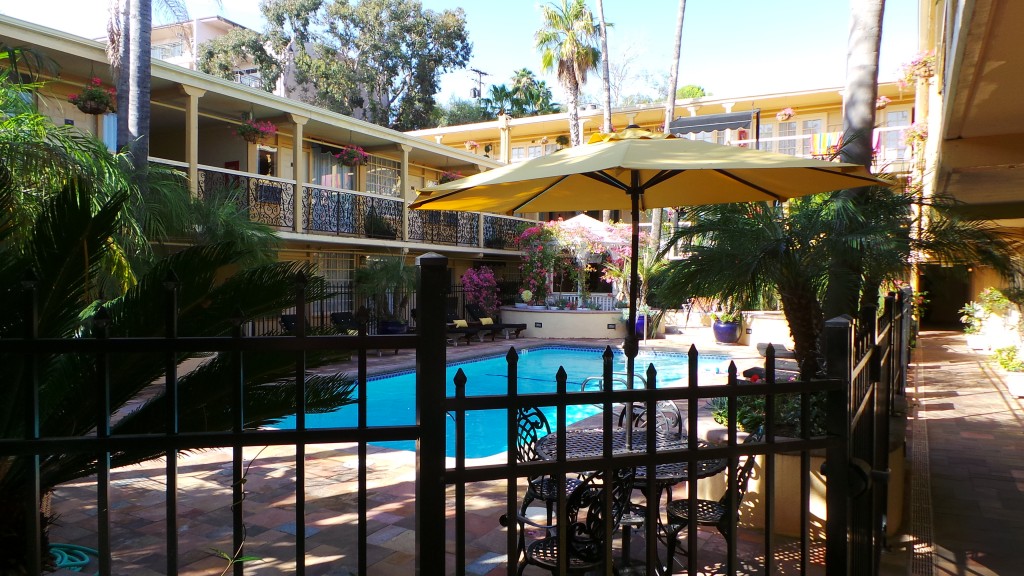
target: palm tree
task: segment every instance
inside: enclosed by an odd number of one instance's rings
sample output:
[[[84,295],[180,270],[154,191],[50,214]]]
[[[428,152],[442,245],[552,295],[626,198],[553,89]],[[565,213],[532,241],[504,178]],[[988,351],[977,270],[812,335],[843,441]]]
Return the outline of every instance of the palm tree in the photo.
[[[851,21],[848,39],[846,84],[844,92],[844,132],[849,136],[840,151],[842,161],[863,165],[870,169],[872,160],[871,136],[875,122],[879,53],[884,5],[884,0],[851,0]],[[830,269],[829,291],[825,300],[825,313],[829,317],[845,314],[856,315],[861,287],[860,272],[864,265],[862,253],[853,246],[847,246],[836,250]],[[844,191],[844,195],[854,200],[852,205],[855,210],[876,196],[863,188]],[[856,225],[857,219],[848,219],[844,222]]]
[[[248,250],[238,241],[191,247],[155,262],[144,232],[158,230],[170,238],[203,223],[206,238],[236,238],[251,243],[263,232],[254,228],[233,229],[223,225],[238,216],[222,203],[205,207],[207,216],[183,222],[155,210],[148,202],[162,194],[191,201],[179,175],[163,181],[150,172],[150,193],[143,196],[131,182],[128,158],[109,154],[100,142],[68,126],[55,126],[22,98],[22,91],[31,87],[0,82],[0,252],[0,297],[12,305],[0,307],[0,339],[23,337],[29,322],[24,306],[26,273],[38,280],[36,322],[40,338],[93,338],[101,292],[112,336],[161,336],[164,330],[161,307],[165,281],[173,270],[180,279],[178,332],[196,336],[226,334],[240,308],[244,319],[274,316],[293,304],[296,274],[307,275],[306,298],[313,301],[327,296],[326,284],[307,264],[281,262],[244,268]],[[52,437],[90,434],[95,423],[95,366],[86,357],[68,354],[39,359],[38,384],[41,434]],[[17,574],[25,565],[31,535],[23,526],[40,511],[32,509],[31,459],[7,458],[0,471],[0,566]],[[145,355],[119,355],[111,371],[111,395],[114,411],[130,403],[140,408],[112,424],[118,433],[161,430],[164,397],[148,395],[150,383],[162,377],[162,364]],[[245,367],[247,392],[255,403],[246,408],[247,426],[262,426],[294,411],[293,356],[260,355]],[[229,362],[216,356],[203,367],[180,378],[182,429],[229,429],[231,414],[213,407],[229,405],[215,383],[228,381]],[[23,438],[25,419],[20,410],[32,385],[23,369],[23,356],[0,354],[5,373],[0,391],[0,438]],[[42,457],[41,468],[43,493],[62,482],[92,473],[94,461],[82,453]],[[307,400],[320,411],[348,403],[352,382],[343,375],[314,381]],[[113,454],[114,466],[142,461],[161,455],[147,450]],[[224,280],[223,270],[242,268],[238,273]]]
[[[571,145],[576,146],[582,143],[579,122],[578,104],[581,87],[586,83],[587,72],[595,69],[601,56],[599,49],[595,45],[598,26],[584,0],[561,0],[561,5],[551,4],[542,7],[543,27],[535,33],[535,44],[541,52],[542,68],[546,73],[556,69],[559,81],[566,90],[568,99]]]
[[[838,246],[855,245],[864,255],[863,261],[871,263],[860,273],[861,285],[872,287],[863,291],[863,305],[876,303],[882,280],[905,278],[914,254],[925,254],[944,262],[964,261],[987,265],[1009,277],[1023,269],[1019,256],[1023,242],[985,222],[968,222],[957,217],[953,201],[935,199],[923,207],[914,191],[870,190],[876,198],[858,212],[852,211],[850,198],[840,192],[792,200],[780,207],[763,203],[715,205],[689,208],[686,217],[693,225],[678,230],[668,245],[679,243],[679,251],[690,254],[686,260],[673,261],[653,283],[659,302],[680,302],[691,296],[732,300],[741,304],[764,300],[777,293],[794,341],[794,352],[803,378],[813,377],[820,369],[818,346],[825,318],[822,301],[831,280],[827,268]],[[841,225],[842,220],[853,215],[863,220],[856,227]],[[912,229],[922,229],[920,237],[911,236]],[[845,230],[843,236],[831,236]]]
[[[488,97],[481,99],[481,106],[487,110],[489,114],[496,116],[503,114],[507,114],[511,116],[515,116],[516,102],[516,98],[513,91],[503,84],[498,85],[491,85],[488,93]]]

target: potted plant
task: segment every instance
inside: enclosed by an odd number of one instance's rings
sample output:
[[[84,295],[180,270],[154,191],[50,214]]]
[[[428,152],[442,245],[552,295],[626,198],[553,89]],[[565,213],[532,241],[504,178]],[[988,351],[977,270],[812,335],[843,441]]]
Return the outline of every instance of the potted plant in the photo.
[[[789,120],[796,115],[795,111],[791,107],[787,107],[777,112],[776,117],[777,121],[782,122]]]
[[[964,326],[964,330],[969,348],[981,350],[987,348],[986,342],[981,333],[985,315],[985,311],[981,304],[971,301],[959,310],[960,314],[960,321]]]
[[[933,51],[919,53],[909,62],[902,65],[900,77],[897,82],[902,87],[915,83],[919,80],[926,80],[931,78],[935,73],[935,67],[936,59]]]
[[[277,132],[277,127],[272,122],[263,120],[261,121],[248,117],[236,129],[236,134],[249,143],[256,143],[261,141]]]
[[[389,221],[381,215],[372,207],[367,213],[364,222],[364,233],[368,238],[387,239],[397,239],[397,234],[395,229]]]
[[[379,333],[392,334],[406,333],[408,327],[408,306],[411,294],[415,287],[416,277],[416,268],[406,264],[404,256],[374,256],[367,259],[366,265],[355,270],[354,283],[358,296],[374,311]]]
[[[742,327],[743,317],[741,312],[737,311],[721,311],[710,314],[713,322],[712,327],[716,342],[731,344],[738,342],[742,334]]]
[[[341,165],[348,166],[357,166],[367,161],[370,156],[361,147],[354,145],[343,145],[339,152],[332,155]]]
[[[467,140],[464,144],[467,151],[471,151],[471,152],[475,153],[479,146],[477,142],[473,140]]]
[[[555,140],[556,144],[561,148],[567,147],[570,143],[569,137],[563,134],[557,136]]]
[[[875,109],[880,110],[885,109],[892,100],[888,97],[883,95],[876,98]]]
[[[114,110],[114,105],[116,97],[116,92],[114,88],[103,88],[101,79],[97,77],[93,77],[80,93],[68,95],[68,101],[73,104],[84,113],[98,115]]]
[[[533,303],[533,292],[528,289],[522,289],[519,293],[519,297],[522,303],[522,307],[530,307]]]
[[[1004,371],[1003,380],[1012,396],[1019,397],[1024,397],[1024,358],[1022,358],[1018,346],[1014,345],[996,349],[993,351],[994,359]]]
[[[912,126],[908,127],[903,133],[904,143],[916,150],[922,150],[925,143],[928,137],[928,132],[927,125],[923,122],[915,122]]]

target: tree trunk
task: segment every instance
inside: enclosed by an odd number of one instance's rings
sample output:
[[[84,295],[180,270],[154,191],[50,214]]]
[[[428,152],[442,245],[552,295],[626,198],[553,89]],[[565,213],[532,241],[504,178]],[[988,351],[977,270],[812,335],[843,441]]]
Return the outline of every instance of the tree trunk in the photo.
[[[151,54],[151,36],[152,6],[150,0],[131,0],[129,62],[128,69],[130,74],[128,124],[130,139],[131,158],[136,171],[137,182],[142,186],[147,172],[150,140]]]
[[[884,0],[851,0],[851,21],[847,55],[847,79],[844,94],[844,143],[840,153],[842,161],[872,167],[872,136],[875,120],[875,103],[877,96],[878,67]],[[855,246],[843,246],[836,250],[829,266],[829,274],[824,305],[825,317],[830,318],[843,314],[858,317],[858,305],[863,288],[861,253]],[[868,201],[867,187],[842,191],[840,195],[849,199],[856,205],[862,205]],[[875,295],[864,294],[864,298],[873,299]]]
[[[603,0],[596,0],[596,5],[600,23],[600,34],[602,57],[602,72],[604,95],[604,100],[603,123],[602,132],[609,133],[613,131],[611,116],[611,95],[609,61],[609,55],[607,41],[607,26],[604,15],[603,6]],[[602,210],[602,221],[606,223],[610,222],[611,218],[611,210]]]
[[[819,340],[824,324],[824,318],[814,290],[810,283],[797,279],[793,285],[786,286],[780,283],[779,289],[784,313],[794,342],[794,356],[799,368],[801,381],[813,378],[819,370]]]
[[[569,112],[570,134],[571,145],[575,147],[582,144],[582,137],[579,124],[579,111],[578,107],[579,97],[579,86],[574,82],[566,85],[567,91]]]
[[[678,71],[681,55],[681,46],[686,0],[680,0],[677,18],[677,23],[673,53],[673,57],[669,72],[668,89],[665,104],[665,116],[663,130],[666,134],[671,132],[670,124],[674,117],[674,112],[678,79]],[[659,250],[661,246],[663,211],[660,207],[652,210],[651,229],[654,244]]]
[[[124,150],[131,141],[130,133],[128,125],[129,101],[129,48],[131,43],[130,26],[130,5],[128,0],[111,0],[111,20],[108,24],[108,42],[116,45],[116,49],[108,52],[111,62],[115,81],[117,114],[116,144],[117,150]]]

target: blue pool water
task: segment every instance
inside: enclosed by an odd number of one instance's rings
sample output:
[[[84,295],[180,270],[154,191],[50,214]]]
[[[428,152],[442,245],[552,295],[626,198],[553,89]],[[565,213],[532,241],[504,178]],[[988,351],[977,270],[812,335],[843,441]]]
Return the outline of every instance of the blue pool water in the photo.
[[[602,349],[557,347],[552,346],[519,351],[519,394],[555,392],[555,375],[561,365],[568,374],[567,388],[569,392],[579,391],[583,381],[589,377],[602,375]],[[408,372],[369,378],[367,388],[367,422],[369,426],[410,425],[415,424],[415,373]],[[460,367],[467,376],[466,395],[504,395],[507,390],[507,360],[502,355],[448,365],[446,372],[447,396],[454,396],[453,378]],[[480,458],[504,452],[507,447],[505,426],[508,416],[505,410],[468,411],[466,421],[468,458]],[[636,361],[636,374],[645,375],[648,364],[654,363],[658,376],[658,387],[678,385],[686,381],[689,360],[685,354],[641,352]],[[355,427],[357,420],[357,406],[349,405],[327,414],[307,414],[308,428]],[[589,405],[567,406],[567,423],[570,424],[600,412],[600,407]],[[700,355],[699,360],[700,371],[713,373],[721,369],[728,357]],[[454,422],[448,418],[447,454],[454,457],[455,447]],[[613,360],[613,372],[625,372],[625,356],[616,350]],[[414,442],[386,442],[379,445],[394,449],[413,450]],[[544,410],[553,428],[557,425],[555,408]],[[294,417],[288,417],[277,426],[283,428],[294,428]]]

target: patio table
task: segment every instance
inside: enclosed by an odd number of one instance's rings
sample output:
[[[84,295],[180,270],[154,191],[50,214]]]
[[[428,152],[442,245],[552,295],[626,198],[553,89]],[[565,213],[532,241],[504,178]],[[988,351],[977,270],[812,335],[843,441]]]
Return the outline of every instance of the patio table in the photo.
[[[674,485],[691,479],[688,462],[657,464],[654,482],[649,482],[646,467],[636,466],[635,480],[643,485],[654,487],[654,498],[644,489],[649,501],[658,502],[660,506],[662,492]],[[566,459],[602,457],[604,428],[575,428],[566,430]],[[641,454],[646,452],[646,429],[633,429],[633,449],[627,449],[625,428],[616,428],[611,431],[613,454]],[[642,509],[631,506],[630,519],[623,518],[623,560],[625,573],[630,573],[630,528],[643,522]],[[676,449],[688,448],[688,437],[670,432],[656,432],[656,447],[659,452]],[[728,466],[728,460],[724,458],[698,460],[693,480],[718,474]],[[535,449],[542,460],[556,460],[558,432],[554,432],[539,439]],[[703,440],[697,440],[697,448],[707,448],[711,445]],[[661,530],[661,513],[657,518]],[[656,571],[661,571],[660,565]]]
[[[590,458],[603,456],[603,428],[574,428],[566,431],[566,459]],[[633,434],[633,449],[626,450],[626,430],[622,428],[612,429],[612,449],[614,454],[643,454],[646,450],[646,429],[634,429]],[[681,462],[661,464],[656,467],[655,483],[661,488],[689,480],[688,462]],[[669,433],[657,433],[656,444],[658,452],[676,449],[685,449],[688,445],[688,437]],[[722,458],[697,461],[696,479],[716,475],[727,467],[729,460]],[[556,460],[558,431],[538,439],[536,450],[542,460]],[[636,468],[636,481],[647,483],[646,467],[641,466]],[[711,446],[702,439],[697,441],[698,448],[706,448]]]

